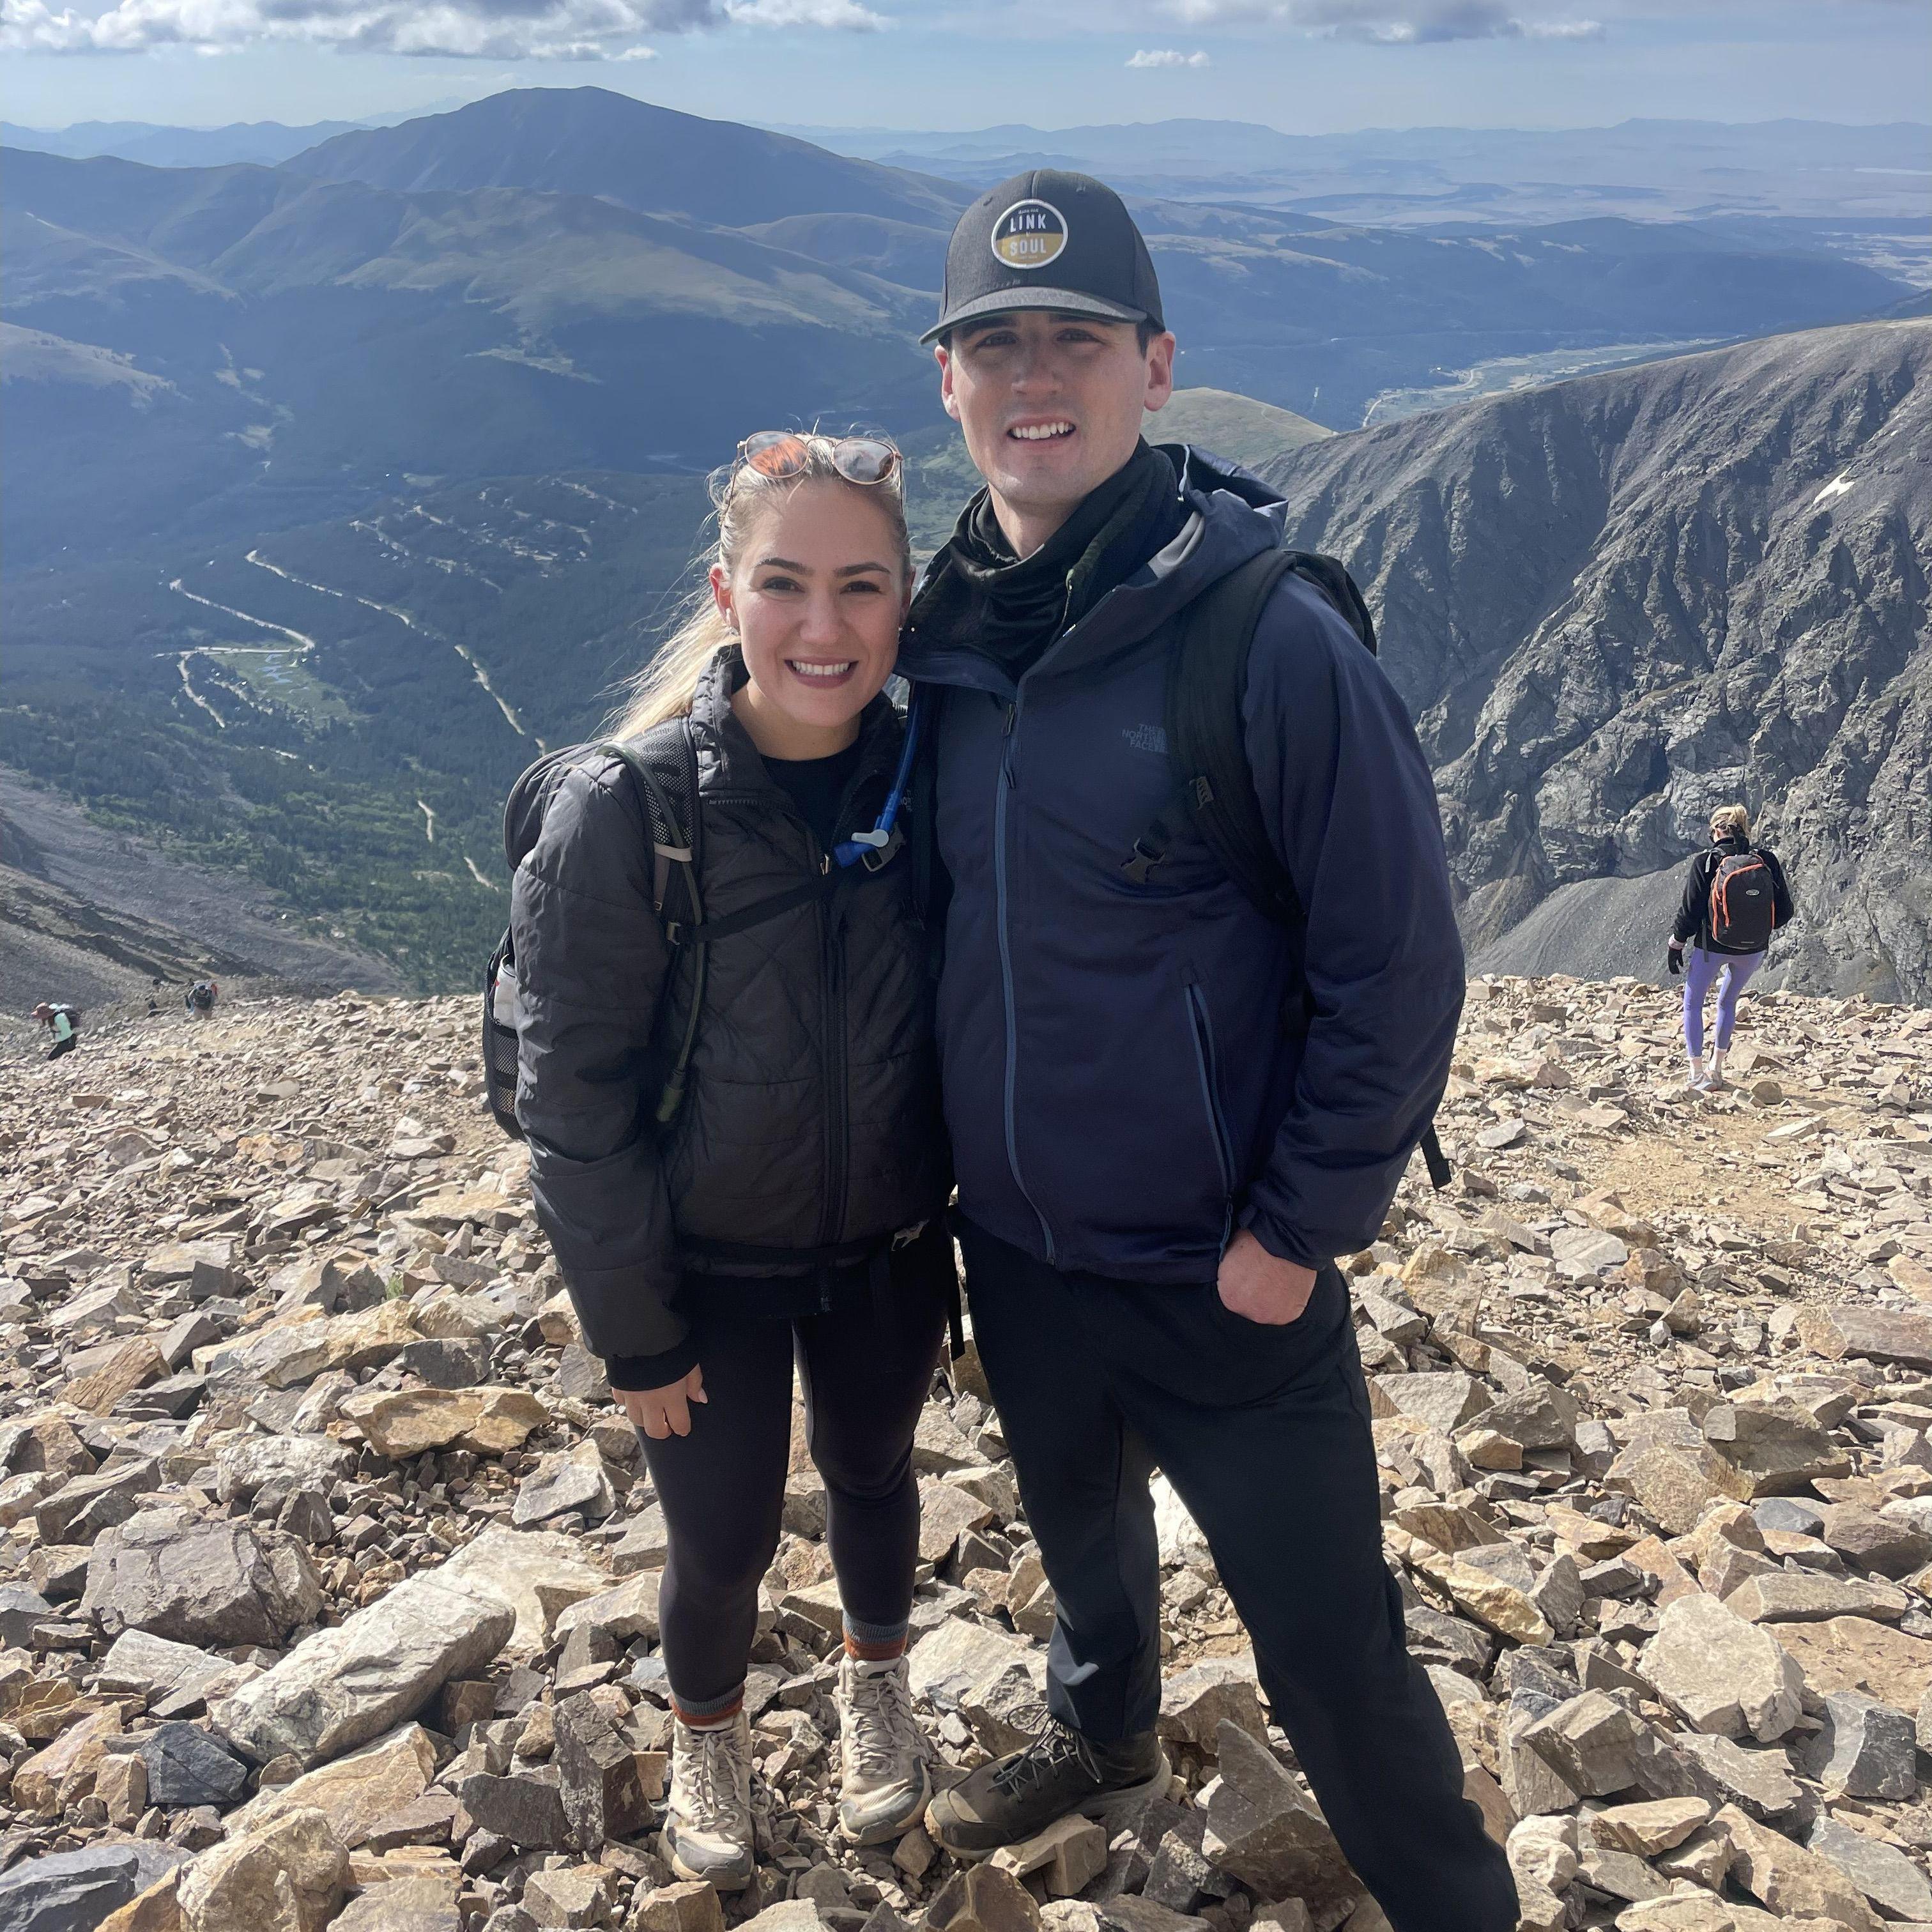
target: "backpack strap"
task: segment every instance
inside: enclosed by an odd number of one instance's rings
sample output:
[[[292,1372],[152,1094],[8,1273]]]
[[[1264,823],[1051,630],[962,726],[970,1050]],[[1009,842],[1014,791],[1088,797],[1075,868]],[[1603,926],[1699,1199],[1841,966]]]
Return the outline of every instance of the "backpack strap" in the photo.
[[[694,738],[688,716],[668,721],[633,744],[613,742],[597,748],[622,760],[634,777],[644,807],[654,856],[653,904],[673,952],[688,952],[694,962],[689,1010],[679,1047],[661,1090],[654,1117],[660,1126],[668,1125],[681,1109],[700,1028],[711,944],[820,899],[836,901],[842,890],[888,866],[904,843],[896,829],[883,847],[866,851],[862,865],[852,867],[826,866],[822,873],[717,920],[706,920],[700,883],[704,829]]]
[[[676,948],[680,928],[702,922],[702,902],[699,877],[703,832],[696,750],[689,718],[669,719],[633,743],[612,742],[596,748],[620,760],[634,779],[653,852],[653,908],[664,923],[667,940]],[[677,1051],[659,1094],[653,1117],[660,1126],[668,1124],[681,1108],[697,1038],[706,977],[706,955],[698,949],[689,1012]]]
[[[1259,554],[1214,583],[1188,608],[1168,662],[1166,708],[1168,753],[1177,776],[1175,788],[1122,867],[1133,884],[1145,885],[1182,832],[1192,824],[1239,886],[1266,916],[1298,934],[1306,923],[1298,893],[1268,839],[1245,748],[1241,710],[1249,650],[1262,611],[1280,580],[1295,568],[1297,553],[1279,548]]]
[[[1343,564],[1318,554],[1280,548],[1257,554],[1210,585],[1188,608],[1168,662],[1166,714],[1168,754],[1177,776],[1175,789],[1134,846],[1122,869],[1134,884],[1145,885],[1183,831],[1191,825],[1251,902],[1286,932],[1299,984],[1299,1010],[1285,1016],[1285,1027],[1305,1030],[1310,1018],[1304,964],[1307,918],[1294,882],[1269,838],[1246,748],[1242,712],[1249,654],[1262,613],[1283,577],[1297,575],[1322,593],[1372,655],[1378,650],[1374,625],[1365,601]],[[1420,1144],[1432,1186],[1439,1191],[1453,1177],[1432,1121]]]

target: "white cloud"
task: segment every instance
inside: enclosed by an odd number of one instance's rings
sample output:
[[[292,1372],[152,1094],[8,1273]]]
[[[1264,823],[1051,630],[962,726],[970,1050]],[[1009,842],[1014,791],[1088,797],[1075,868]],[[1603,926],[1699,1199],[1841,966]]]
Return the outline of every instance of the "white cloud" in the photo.
[[[741,23],[776,27],[800,26],[845,31],[874,31],[888,24],[882,16],[854,0],[724,0],[724,10],[731,20]]]
[[[1176,49],[1138,50],[1129,58],[1124,64],[1130,69],[1204,68],[1211,64],[1209,56],[1203,50],[1186,54]]]
[[[0,50],[58,53],[131,52],[169,45],[218,53],[250,46],[296,43],[350,51],[486,59],[640,62],[657,57],[645,37],[740,24],[857,30],[877,28],[883,21],[858,0],[119,0],[96,14],[82,12],[70,2],[56,13],[46,0],[0,0]]]
[[[1516,10],[1502,0],[1168,0],[1168,10],[1189,24],[1216,26],[1270,22],[1334,37],[1389,45],[1408,45],[1480,39],[1595,40],[1604,37],[1603,25],[1597,20],[1540,17]]]

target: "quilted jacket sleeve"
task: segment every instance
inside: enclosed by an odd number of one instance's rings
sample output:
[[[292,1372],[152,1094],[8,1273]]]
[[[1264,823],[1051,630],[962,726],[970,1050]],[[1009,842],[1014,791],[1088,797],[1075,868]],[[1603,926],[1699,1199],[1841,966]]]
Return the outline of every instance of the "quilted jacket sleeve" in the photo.
[[[590,1349],[604,1357],[663,1357],[686,1342],[688,1324],[670,1304],[679,1283],[673,1221],[652,1115],[651,1032],[670,958],[651,896],[652,860],[641,814],[620,767],[609,765],[572,771],[550,802],[538,842],[518,868],[512,886],[511,923],[519,985],[519,1070],[517,1113],[530,1144],[532,1193]]]

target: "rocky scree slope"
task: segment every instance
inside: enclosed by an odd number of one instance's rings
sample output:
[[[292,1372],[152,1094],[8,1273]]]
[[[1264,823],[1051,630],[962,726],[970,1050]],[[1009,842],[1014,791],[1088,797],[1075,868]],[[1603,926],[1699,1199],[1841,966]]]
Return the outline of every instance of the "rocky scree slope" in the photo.
[[[1520,392],[1294,451],[1268,467],[1289,500],[1291,539],[1346,558],[1378,614],[1384,656],[1436,769],[1466,938],[1478,954],[1565,886],[1573,894],[1525,962],[1599,975],[1660,968],[1673,890],[1659,875],[1702,843],[1711,806],[1743,798],[1788,867],[1801,920],[1769,969],[1774,984],[1932,1000],[1932,649],[1927,566],[1932,538],[1932,322],[1918,320],[1815,331]]]
[[[961,1872],[920,1831],[862,1852],[835,1837],[836,1598],[824,1540],[824,1493],[796,1434],[782,1546],[767,1579],[748,1697],[758,1754],[759,1874],[741,1898],[670,1882],[658,1840],[669,1728],[656,1612],[664,1531],[632,1438],[581,1342],[528,1203],[523,1156],[481,1114],[470,1005],[341,998],[235,1006],[208,1029],[134,1026],[0,1089],[0,1923],[38,1932],[531,1932],[548,1927],[702,1932],[752,1919],[766,1931],[1381,1932],[1260,1704],[1243,1630],[1185,1510],[1160,1491],[1168,1792],[1106,1824],[1078,1820]],[[1376,1244],[1346,1262],[1370,1385],[1389,1562],[1490,1830],[1508,1841],[1529,1926],[1644,1932],[1874,1932],[1882,1922],[1932,1923],[1920,1746],[1932,1730],[1932,1013],[1780,992],[1750,1001],[1729,1088],[1701,1097],[1682,1088],[1670,1003],[1642,984],[1478,980],[1442,1122],[1460,1172],[1444,1194],[1406,1181]],[[917,1437],[924,1514],[911,1669],[942,1784],[1025,1736],[1054,1604],[971,1354],[937,1382]]]

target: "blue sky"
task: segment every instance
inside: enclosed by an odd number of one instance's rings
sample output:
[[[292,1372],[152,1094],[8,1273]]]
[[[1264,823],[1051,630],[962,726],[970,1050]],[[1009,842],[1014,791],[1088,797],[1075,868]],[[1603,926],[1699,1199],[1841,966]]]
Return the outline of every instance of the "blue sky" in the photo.
[[[705,116],[795,124],[964,128],[1017,121],[1046,127],[1184,116],[1258,121],[1293,133],[1421,125],[1598,126],[1635,116],[1749,121],[1787,116],[1865,122],[1927,118],[1932,63],[1932,10],[1921,0],[0,0],[5,117],[43,128],[93,118],[208,124],[257,118],[299,122],[446,107],[513,86],[598,84]]]

